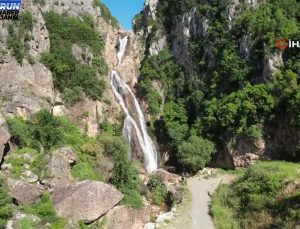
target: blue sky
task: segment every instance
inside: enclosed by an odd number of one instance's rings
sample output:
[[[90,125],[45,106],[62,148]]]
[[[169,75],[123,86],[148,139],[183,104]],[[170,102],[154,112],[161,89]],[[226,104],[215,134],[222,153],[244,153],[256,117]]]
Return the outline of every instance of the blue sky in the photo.
[[[129,30],[132,28],[131,21],[134,15],[138,13],[142,10],[144,2],[144,0],[101,0],[110,10],[113,16],[117,18],[121,25],[125,30]]]

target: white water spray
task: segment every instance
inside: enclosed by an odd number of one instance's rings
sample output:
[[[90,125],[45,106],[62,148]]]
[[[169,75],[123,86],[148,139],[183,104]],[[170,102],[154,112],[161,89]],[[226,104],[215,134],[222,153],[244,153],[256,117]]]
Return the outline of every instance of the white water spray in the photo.
[[[122,59],[125,53],[128,40],[128,37],[126,36],[124,37],[119,39],[119,50],[117,54],[118,62],[118,64],[121,64]]]
[[[116,71],[112,69],[111,76],[111,86],[116,97],[125,115],[125,119],[123,129],[123,134],[131,145],[132,137],[132,127],[136,132],[137,138],[143,152],[144,156],[144,165],[147,172],[152,172],[157,169],[157,152],[153,143],[150,137],[147,132],[145,119],[141,109],[137,100],[135,96],[132,92],[129,86],[123,82]],[[124,99],[124,95],[131,96],[134,102],[134,107],[138,117],[137,121],[131,116],[130,112],[125,103]],[[120,49],[117,55],[120,64],[125,51],[128,39],[127,36],[120,40]]]

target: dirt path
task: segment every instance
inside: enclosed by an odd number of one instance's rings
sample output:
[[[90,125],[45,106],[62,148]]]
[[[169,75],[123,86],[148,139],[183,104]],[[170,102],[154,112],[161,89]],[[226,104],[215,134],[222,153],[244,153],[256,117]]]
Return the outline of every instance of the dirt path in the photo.
[[[183,202],[182,206],[179,207],[177,212],[178,216],[164,228],[168,229],[175,229],[179,228],[184,229],[214,229],[213,221],[209,214],[209,210],[210,198],[209,193],[212,194],[220,183],[228,183],[234,179],[234,177],[226,175],[219,175],[219,176],[207,179],[196,177],[189,178],[187,181],[187,187],[189,190],[190,194]]]

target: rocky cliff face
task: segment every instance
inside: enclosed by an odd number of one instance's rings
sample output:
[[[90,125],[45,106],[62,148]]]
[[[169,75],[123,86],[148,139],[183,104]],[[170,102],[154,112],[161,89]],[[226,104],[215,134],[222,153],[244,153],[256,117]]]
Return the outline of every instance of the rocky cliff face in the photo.
[[[12,25],[17,32],[19,24],[12,22],[1,22],[0,29],[0,133],[0,151],[1,173],[6,179],[10,195],[18,205],[38,203],[43,191],[51,192],[54,205],[59,216],[77,221],[82,220],[89,223],[98,219],[119,203],[124,196],[111,185],[102,182],[90,181],[76,182],[71,173],[71,167],[79,160],[75,153],[69,148],[58,149],[45,159],[47,164],[42,172],[49,174],[49,179],[40,180],[40,176],[31,171],[29,164],[33,161],[34,150],[20,157],[16,152],[16,146],[10,143],[10,136],[5,118],[20,117],[26,120],[30,118],[33,114],[43,109],[49,110],[56,116],[64,116],[79,127],[83,133],[93,137],[99,134],[99,125],[104,120],[114,123],[121,124],[122,118],[121,110],[110,87],[110,69],[115,69],[120,73],[120,77],[133,88],[137,81],[138,70],[143,53],[143,46],[133,32],[125,32],[105,18],[107,13],[103,7],[97,6],[93,0],[82,1],[76,0],[43,1],[23,0],[21,12],[29,12],[32,17],[32,29],[28,32],[28,36],[24,42],[24,55],[18,59],[13,47],[9,46],[10,30]],[[106,88],[100,100],[94,100],[83,94],[80,101],[71,106],[66,104],[61,93],[55,86],[53,73],[44,65],[41,59],[43,54],[51,51],[50,36],[43,15],[48,12],[54,12],[59,14],[83,20],[86,15],[91,19],[95,30],[103,35],[104,45],[103,51],[99,55],[105,59],[109,71],[103,76]],[[121,220],[135,219],[130,228],[139,228],[149,221],[148,212],[139,212],[129,207],[120,211],[124,216]],[[72,45],[72,54],[79,63],[86,63],[88,59],[92,59],[96,56],[87,48],[77,43]],[[19,180],[12,177],[11,170],[15,168],[6,160],[17,159],[24,160],[26,170]],[[119,37],[128,36],[129,40],[125,56],[118,66],[116,54],[119,44]],[[17,213],[8,224],[8,228],[18,227],[20,220],[28,216]],[[110,216],[108,228],[115,228],[121,223],[115,222]],[[111,159],[107,158],[107,162],[102,167],[112,163]],[[115,209],[109,214],[113,215],[120,210]],[[108,177],[114,165],[110,165]],[[96,165],[101,167],[103,160]],[[41,219],[34,218],[37,222]],[[140,216],[145,218],[139,220]]]
[[[41,54],[50,51],[50,43],[49,34],[42,14],[49,11],[53,11],[62,14],[67,14],[72,17],[80,17],[85,14],[91,15],[97,31],[101,32],[104,38],[105,47],[102,54],[106,61],[109,68],[113,68],[117,65],[116,52],[119,36],[129,35],[130,39],[129,45],[126,56],[122,63],[116,70],[122,72],[121,76],[133,86],[136,82],[137,71],[139,64],[141,46],[133,33],[126,33],[111,25],[101,16],[101,8],[93,6],[92,0],[82,2],[75,0],[61,0],[55,3],[51,1],[44,5],[40,5],[30,0],[23,1],[22,10],[31,12],[33,19],[33,28],[30,34],[31,38],[28,44],[28,55],[35,60],[35,64],[30,64],[26,56],[21,66],[12,54],[11,49],[7,48],[8,28],[8,23],[1,23],[1,53],[2,53],[0,66],[1,88],[0,93],[1,113],[4,117],[9,116],[19,116],[26,118],[32,114],[44,108],[52,110],[55,115],[66,116],[92,136],[97,135],[99,122],[108,119],[115,122],[115,114],[120,111],[118,105],[115,100],[109,85],[110,72],[104,77],[107,86],[103,96],[106,102],[100,101],[94,101],[85,96],[83,96],[80,102],[68,108],[64,103],[58,90],[54,87],[52,73],[40,62]],[[85,53],[79,46],[75,45],[72,50],[74,56],[80,59],[82,55],[93,56],[92,53]],[[80,118],[83,112],[88,112],[89,116],[84,118]],[[3,131],[6,129],[4,120],[1,124]],[[7,139],[3,136],[3,145]]]
[[[250,8],[257,9],[264,1],[233,0],[228,2],[220,1],[217,5],[209,1],[199,1],[196,3],[168,1],[149,0],[145,2],[144,10],[139,16],[135,18],[135,31],[137,35],[144,37],[146,45],[146,49],[145,53],[149,56],[156,55],[165,48],[169,49],[179,65],[185,69],[187,81],[193,75],[201,75],[209,74],[204,77],[213,78],[214,70],[220,64],[215,61],[221,57],[216,55],[217,42],[212,41],[218,36],[218,33],[234,34],[238,33],[237,39],[233,41],[238,50],[239,58],[245,61],[254,63],[255,67],[249,81],[254,84],[270,82],[276,71],[282,68],[284,64],[282,52],[274,52],[270,54],[266,47],[261,49],[261,53],[257,56],[255,53],[255,42],[256,37],[251,33],[240,35],[235,27],[237,23],[236,20],[245,10]],[[240,137],[236,139],[231,139],[232,143],[229,148],[225,147],[221,150],[216,160],[217,165],[228,167],[244,166],[250,164],[255,160],[278,156],[278,151],[288,152],[286,148],[283,150],[279,143],[281,141],[287,142],[287,136],[280,138],[278,134],[272,135],[273,140],[265,139],[254,141]],[[279,124],[279,119],[277,119],[276,129],[272,128],[274,133],[293,133],[293,140],[292,152],[296,153],[297,139],[299,140],[299,131],[289,125],[289,121],[284,122],[286,125],[283,131],[283,124]],[[213,29],[217,28],[218,25],[223,27],[223,32],[218,32],[214,33]],[[223,24],[221,25],[220,21],[216,22],[216,15],[223,18]],[[154,87],[158,83],[153,79],[152,87],[162,91],[160,87]],[[219,14],[212,13],[219,7]],[[197,56],[195,56],[195,46],[196,48]],[[242,83],[238,87],[243,88]],[[199,71],[199,61],[201,66]],[[190,6],[193,4],[198,6]]]

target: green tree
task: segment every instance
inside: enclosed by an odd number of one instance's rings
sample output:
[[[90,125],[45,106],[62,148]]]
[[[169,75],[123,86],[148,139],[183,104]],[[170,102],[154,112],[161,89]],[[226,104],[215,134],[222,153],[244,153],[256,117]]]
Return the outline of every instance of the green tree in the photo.
[[[177,155],[178,159],[185,169],[192,172],[195,172],[205,167],[205,166],[211,159],[211,157],[216,151],[215,145],[210,141],[196,136],[191,136],[187,141],[182,143],[179,147],[179,149]]]
[[[163,118],[167,132],[167,133],[171,140],[173,144],[173,145],[178,146],[183,140],[187,138],[189,130],[188,123],[187,125],[187,120],[188,120],[185,108],[183,102],[179,103],[171,102],[165,104],[164,109]]]

